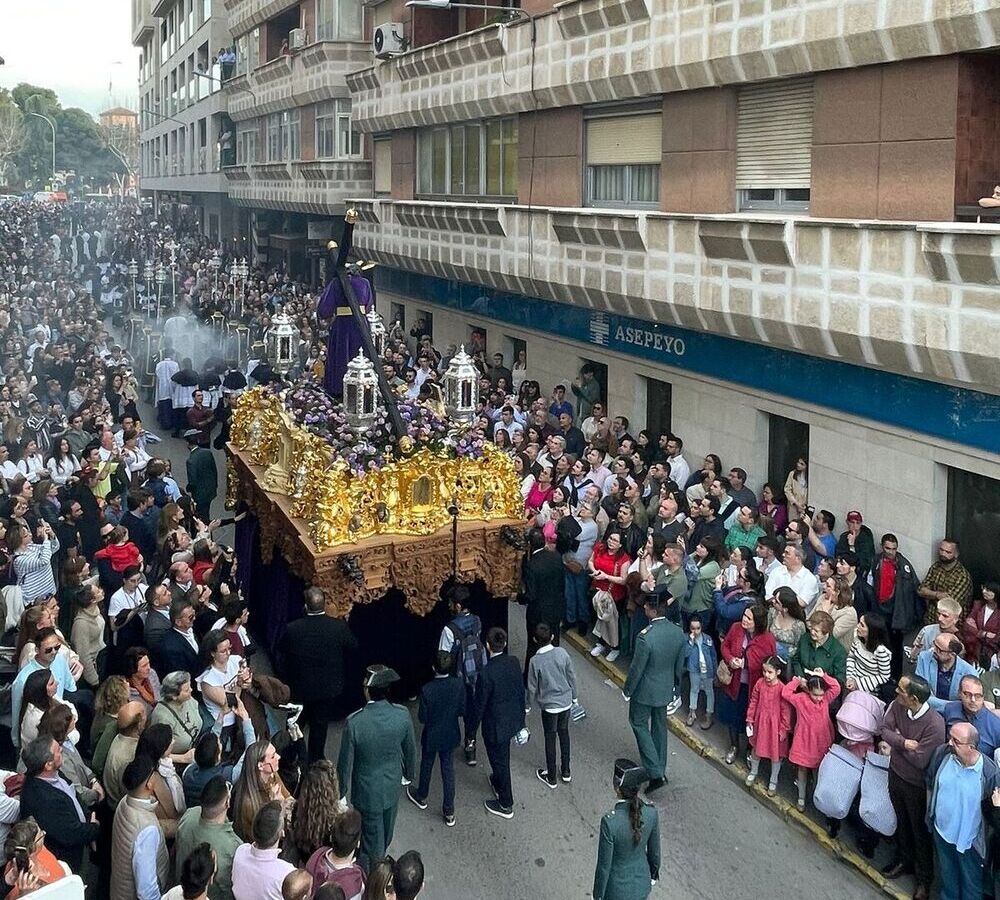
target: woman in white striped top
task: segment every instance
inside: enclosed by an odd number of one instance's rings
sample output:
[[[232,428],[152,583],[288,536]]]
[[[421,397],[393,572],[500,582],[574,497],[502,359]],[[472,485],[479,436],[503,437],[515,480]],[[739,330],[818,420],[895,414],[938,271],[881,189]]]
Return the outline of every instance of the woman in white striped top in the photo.
[[[890,680],[891,652],[888,645],[889,639],[885,618],[878,612],[865,613],[858,622],[855,639],[847,655],[846,668],[846,686],[848,690],[862,690],[875,695],[881,686]]]

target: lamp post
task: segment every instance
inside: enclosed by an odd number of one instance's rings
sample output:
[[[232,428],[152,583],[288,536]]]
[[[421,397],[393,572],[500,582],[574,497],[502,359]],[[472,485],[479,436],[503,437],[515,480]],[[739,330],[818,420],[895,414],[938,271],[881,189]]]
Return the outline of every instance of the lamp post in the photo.
[[[160,313],[162,294],[162,288],[167,279],[166,269],[161,260],[157,264],[155,276],[155,280],[157,285],[156,312],[156,321],[159,322],[160,318]]]
[[[56,171],[56,145],[55,126],[52,120],[46,116],[35,112],[28,112],[27,115],[36,117],[44,120],[49,124],[52,134],[52,182],[54,187]]]
[[[139,270],[138,264],[134,257],[129,261],[128,270],[132,283],[132,311],[136,308],[138,304],[136,282]]]

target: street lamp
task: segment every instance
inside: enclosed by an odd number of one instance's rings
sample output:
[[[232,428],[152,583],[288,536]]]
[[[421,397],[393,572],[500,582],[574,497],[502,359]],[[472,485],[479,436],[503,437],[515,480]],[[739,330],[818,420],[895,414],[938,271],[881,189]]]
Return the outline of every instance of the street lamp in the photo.
[[[52,180],[54,189],[56,170],[56,145],[55,126],[52,120],[46,116],[35,112],[27,112],[27,115],[37,117],[44,120],[49,124],[52,134]]]

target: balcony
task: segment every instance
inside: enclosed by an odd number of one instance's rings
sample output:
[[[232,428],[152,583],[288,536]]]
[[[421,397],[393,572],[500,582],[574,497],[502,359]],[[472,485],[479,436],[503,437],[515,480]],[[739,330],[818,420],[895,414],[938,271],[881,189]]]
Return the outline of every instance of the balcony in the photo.
[[[695,215],[370,199],[351,201],[361,212],[353,241],[361,254],[390,267],[589,308],[597,315],[617,314],[986,391],[1000,392],[1000,294],[1000,225],[858,222],[759,215]]]
[[[360,71],[349,78],[355,120],[362,131],[373,132],[508,114],[539,108],[574,106],[915,58],[991,48],[1000,29],[1000,8],[993,4],[887,3],[881,0],[565,0],[534,21],[538,39],[533,52],[530,24],[495,25],[417,49]]]
[[[153,160],[150,171],[142,173],[141,181],[144,190],[156,190],[221,193],[227,190],[227,182],[220,168],[216,145],[197,148],[193,154],[164,159],[157,158]]]
[[[228,26],[230,33],[234,36],[241,35],[291,7],[296,5],[300,0],[225,0],[225,6],[228,13]]]
[[[224,167],[230,199],[235,203],[242,206],[329,215],[341,215],[345,211],[347,198],[371,193],[371,162],[364,160],[317,160],[250,164]]]
[[[370,48],[366,42],[332,42],[322,41],[310,45],[292,56],[281,56],[262,65],[249,74],[235,77],[224,83],[229,100],[228,111],[235,122],[324,100],[347,96],[346,76],[370,61]]]
[[[141,47],[143,43],[151,37],[156,29],[150,7],[151,0],[132,0],[132,9],[131,14],[132,28],[131,37],[133,46]]]

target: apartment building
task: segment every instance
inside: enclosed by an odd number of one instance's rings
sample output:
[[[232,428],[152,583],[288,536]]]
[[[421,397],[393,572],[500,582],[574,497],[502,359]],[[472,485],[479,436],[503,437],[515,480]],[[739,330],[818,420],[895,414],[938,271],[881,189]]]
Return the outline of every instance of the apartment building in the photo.
[[[810,503],[835,512],[839,532],[847,510],[860,509],[876,536],[891,529],[922,573],[945,532],[962,540],[963,556],[977,578],[998,576],[996,550],[1000,524],[1000,226],[977,204],[1000,180],[1000,0],[561,0],[524,0],[522,12],[407,7],[402,0],[370,6],[370,25],[398,22],[408,49],[347,76],[354,127],[371,144],[373,191],[354,196],[362,217],[355,236],[360,252],[377,260],[379,307],[408,330],[421,318],[438,347],[468,341],[473,328],[486,332],[489,352],[526,353],[528,375],[547,389],[573,378],[585,361],[595,366],[613,415],[627,415],[632,429],[680,434],[693,469],[708,451],[749,470],[751,488],[782,484],[797,455],[808,458]]]
[[[236,45],[236,69],[225,85],[229,113],[235,126],[235,164],[225,168],[230,198],[238,210],[239,231],[248,236],[254,258],[315,283],[321,280],[326,241],[341,232],[346,199],[371,193],[371,170],[368,142],[353,124],[346,75],[371,64],[371,46],[363,28],[363,0],[227,0],[228,26]]]
[[[132,0],[132,44],[140,49],[139,98],[141,196],[151,199],[158,214],[166,218],[186,210],[192,211],[205,234],[221,244],[241,250],[241,242],[236,233],[223,167],[235,160],[235,133],[227,112],[223,81],[225,65],[218,61],[219,54],[232,46],[222,0]]]

